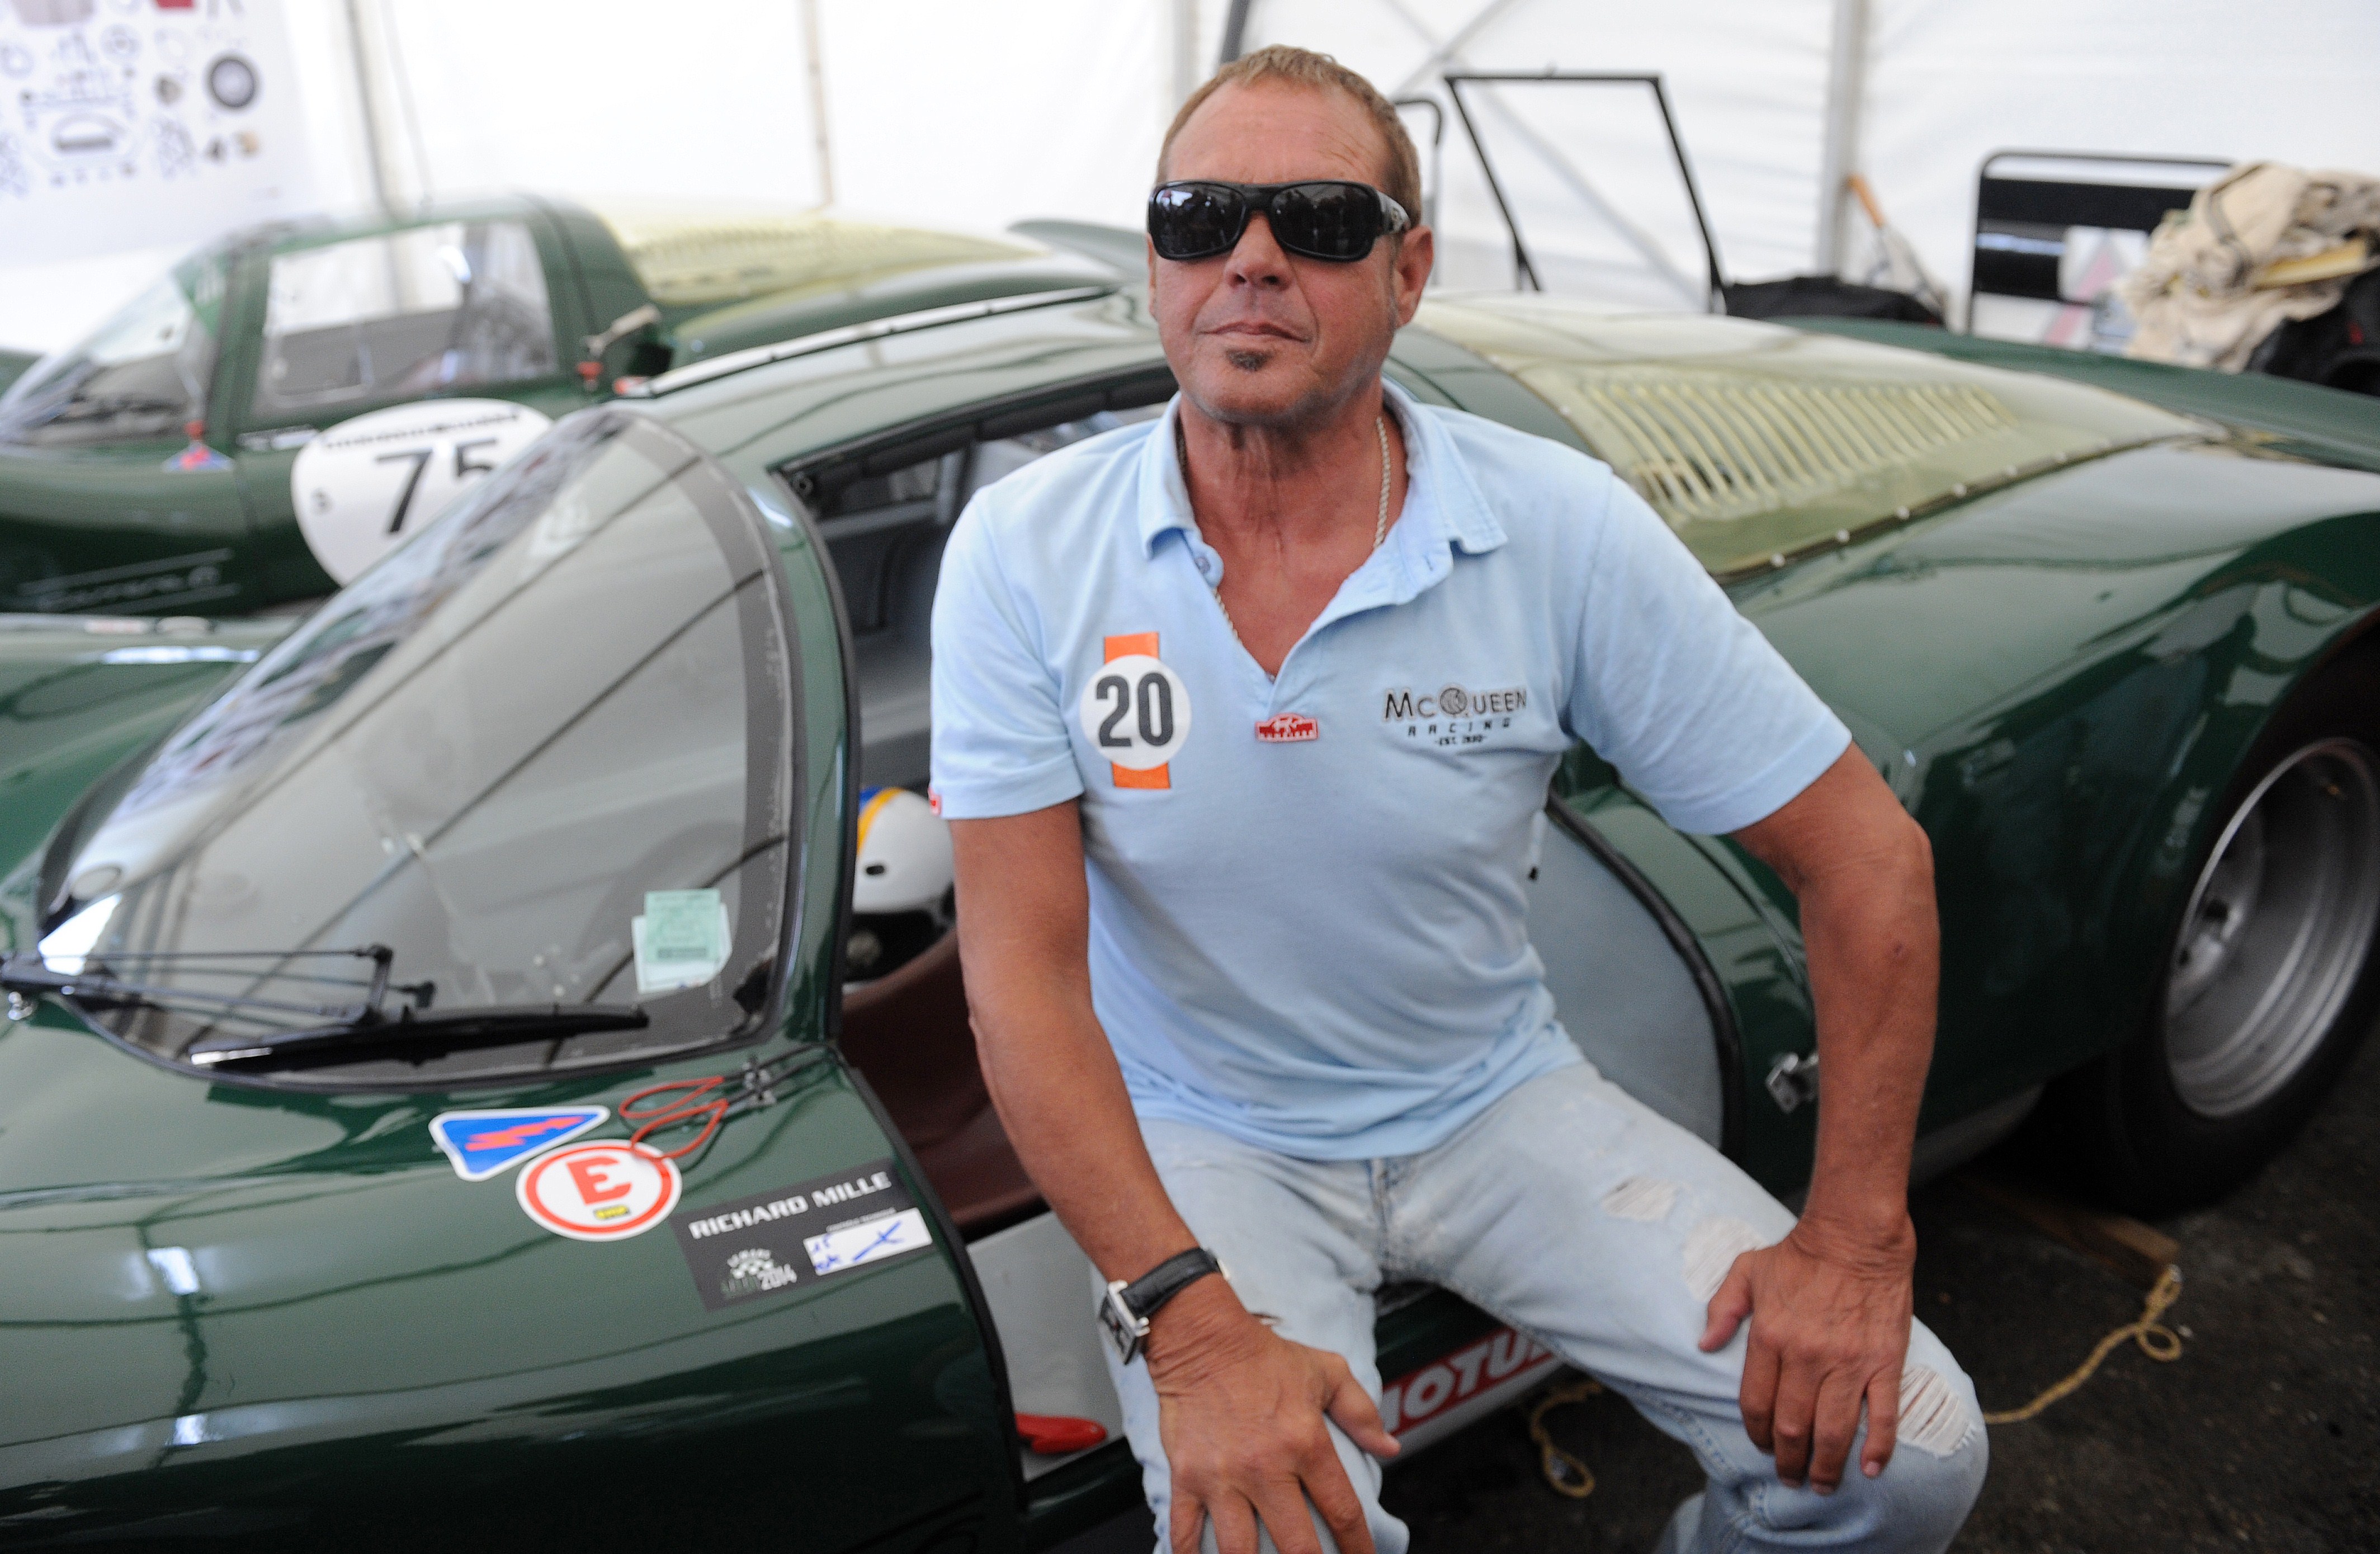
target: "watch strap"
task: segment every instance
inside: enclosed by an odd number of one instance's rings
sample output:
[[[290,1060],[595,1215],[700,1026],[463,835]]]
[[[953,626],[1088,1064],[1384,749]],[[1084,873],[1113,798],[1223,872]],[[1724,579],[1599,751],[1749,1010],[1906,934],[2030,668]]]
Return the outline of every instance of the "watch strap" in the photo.
[[[1135,1318],[1144,1322],[1189,1284],[1208,1274],[1222,1272],[1221,1265],[1212,1253],[1202,1247],[1195,1247],[1169,1258],[1119,1292],[1119,1299]]]

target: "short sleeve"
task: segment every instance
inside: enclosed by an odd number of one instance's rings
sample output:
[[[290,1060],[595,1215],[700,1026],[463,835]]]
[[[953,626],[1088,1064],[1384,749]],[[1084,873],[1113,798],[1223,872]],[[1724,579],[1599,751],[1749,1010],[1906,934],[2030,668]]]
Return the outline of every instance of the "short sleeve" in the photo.
[[[1607,473],[1609,498],[1592,551],[1566,713],[1572,733],[1585,740],[1673,826],[1689,832],[1727,833],[1763,819],[1799,795],[1839,759],[1851,743],[1847,727],[1732,603],[1685,547],[1634,491]]]
[[[1028,813],[1079,795],[1083,790],[1055,676],[1038,650],[1038,617],[1010,585],[994,545],[994,527],[980,497],[960,517],[945,548],[932,613],[931,768],[935,801],[945,819],[979,819]]]

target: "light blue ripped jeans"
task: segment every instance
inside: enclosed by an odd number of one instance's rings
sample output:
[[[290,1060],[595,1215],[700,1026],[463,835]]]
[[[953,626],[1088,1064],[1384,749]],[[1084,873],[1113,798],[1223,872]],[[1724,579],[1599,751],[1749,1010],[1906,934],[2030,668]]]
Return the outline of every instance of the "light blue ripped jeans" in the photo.
[[[1858,1467],[1857,1445],[1834,1494],[1785,1487],[1746,1434],[1737,1403],[1747,1329],[1714,1354],[1698,1350],[1708,1302],[1738,1253],[1781,1240],[1794,1217],[1717,1150],[1653,1112],[1582,1062],[1523,1084],[1441,1146],[1419,1155],[1364,1161],[1311,1161],[1284,1157],[1189,1124],[1145,1120],[1142,1129],[1165,1187],[1201,1243],[1220,1256],[1246,1306],[1276,1317],[1282,1336],[1342,1354],[1376,1401],[1382,1387],[1374,1352],[1375,1292],[1386,1281],[1439,1284],[1541,1342],[1629,1400],[1653,1425],[1693,1450],[1709,1476],[1706,1490],[1680,1506],[1658,1548],[1668,1552],[1833,1548],[1942,1550],[1961,1524],[1984,1480],[1988,1448],[1972,1383],[1933,1333],[1914,1323],[1904,1378],[1900,1443],[1886,1472],[1872,1481]],[[1143,1362],[1122,1367],[1108,1356],[1164,1551],[1171,1478],[1160,1440],[1157,1401]],[[1404,1554],[1407,1530],[1378,1507],[1379,1465],[1333,1426],[1330,1432],[1366,1509],[1379,1554]]]

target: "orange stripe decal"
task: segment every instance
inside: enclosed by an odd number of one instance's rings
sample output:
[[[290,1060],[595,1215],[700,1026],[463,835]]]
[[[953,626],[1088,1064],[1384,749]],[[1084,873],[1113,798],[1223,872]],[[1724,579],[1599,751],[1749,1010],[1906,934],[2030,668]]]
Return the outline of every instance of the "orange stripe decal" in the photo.
[[[1103,638],[1103,662],[1111,662],[1119,658],[1129,656],[1159,657],[1159,632],[1150,631],[1108,636]],[[1147,790],[1170,790],[1170,771],[1167,764],[1146,770],[1132,770],[1111,763],[1111,779],[1117,788]]]

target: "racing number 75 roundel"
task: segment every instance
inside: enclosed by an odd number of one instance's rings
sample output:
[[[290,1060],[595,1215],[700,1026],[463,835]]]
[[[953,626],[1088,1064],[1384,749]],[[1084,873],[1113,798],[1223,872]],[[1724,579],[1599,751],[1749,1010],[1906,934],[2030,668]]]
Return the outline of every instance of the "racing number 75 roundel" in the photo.
[[[1186,687],[1177,674],[1158,659],[1158,632],[1146,632],[1105,637],[1104,661],[1087,684],[1078,709],[1081,725],[1093,749],[1110,762],[1114,784],[1121,788],[1170,789],[1169,759],[1181,749],[1191,725],[1191,706]]]

